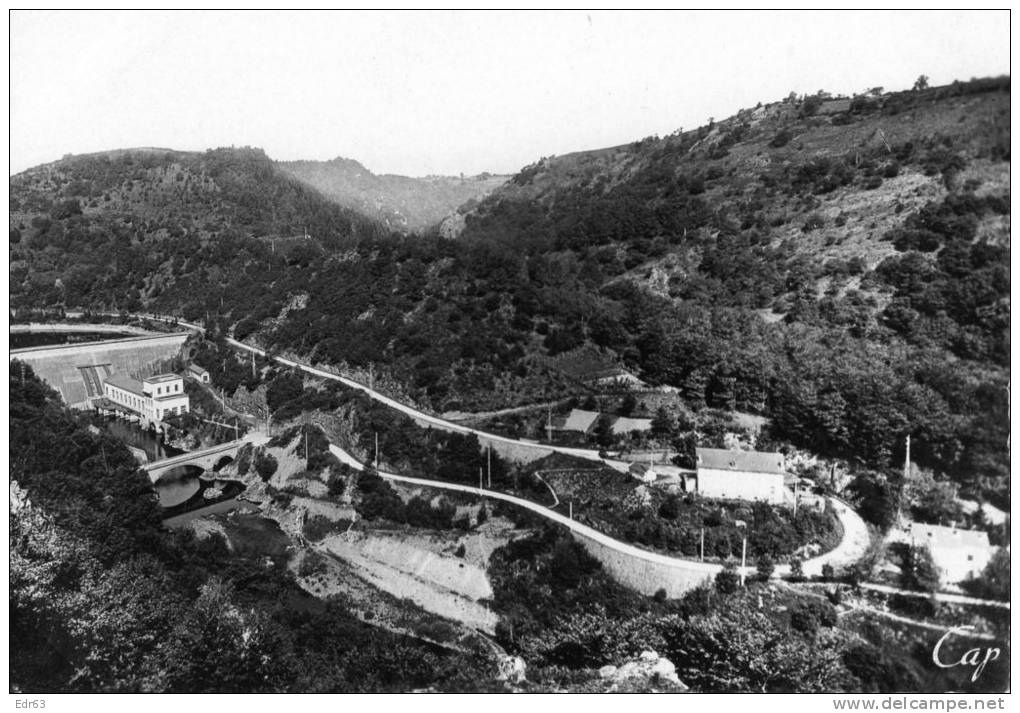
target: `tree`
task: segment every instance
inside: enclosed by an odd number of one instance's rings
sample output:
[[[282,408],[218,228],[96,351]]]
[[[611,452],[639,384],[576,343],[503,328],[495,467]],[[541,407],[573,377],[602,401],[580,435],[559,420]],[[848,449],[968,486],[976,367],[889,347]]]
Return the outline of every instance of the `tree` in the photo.
[[[656,411],[650,425],[652,435],[656,438],[662,440],[670,438],[677,428],[676,421],[664,406],[659,406]]]
[[[612,430],[610,419],[604,415],[598,418],[593,434],[596,443],[603,448],[609,448],[615,443],[615,436]]]
[[[756,567],[758,577],[763,581],[770,579],[774,572],[776,567],[775,562],[769,554],[765,553],[758,558],[757,567]]]
[[[913,91],[922,91],[928,88],[929,77],[923,74],[918,77],[913,86]]]
[[[663,631],[666,656],[677,665],[677,674],[684,682],[698,690],[716,692],[828,692],[844,690],[852,681],[841,660],[846,646],[846,636],[828,630],[814,637],[807,637],[786,627],[777,617],[747,606],[741,601],[735,601],[730,605],[723,605],[708,613],[695,615],[686,621],[680,620]]]
[[[1009,550],[1004,547],[999,547],[979,577],[973,580],[964,583],[964,587],[974,596],[992,599],[1009,600],[1011,591],[1010,554]]]
[[[628,392],[623,398],[620,406],[618,410],[621,416],[630,417],[637,406],[637,400],[634,394]]]
[[[669,494],[659,507],[659,516],[668,520],[676,520],[680,515],[682,511],[682,502],[680,497],[675,494]]]
[[[901,578],[902,586],[907,589],[933,593],[939,589],[940,576],[929,549],[925,546],[910,546],[904,555]]]
[[[790,571],[790,579],[793,581],[801,581],[804,579],[803,562],[800,558],[796,558],[791,562]]]
[[[715,588],[722,594],[730,594],[737,591],[739,585],[740,577],[734,562],[728,562],[720,572],[718,572],[715,578]]]

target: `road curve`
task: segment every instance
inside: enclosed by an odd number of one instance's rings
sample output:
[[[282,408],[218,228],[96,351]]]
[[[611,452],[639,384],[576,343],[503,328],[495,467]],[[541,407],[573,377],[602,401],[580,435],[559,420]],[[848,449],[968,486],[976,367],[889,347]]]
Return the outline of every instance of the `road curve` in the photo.
[[[722,570],[722,565],[672,557],[642,549],[610,537],[595,529],[571,519],[555,511],[528,500],[500,492],[466,485],[400,475],[379,471],[379,475],[388,480],[426,487],[462,492],[477,496],[501,500],[529,510],[613,550],[630,557],[649,562],[670,567],[681,567],[687,571],[699,570],[707,576],[713,576]],[[344,450],[331,443],[329,451],[340,460],[358,470],[363,470],[363,465]],[[748,567],[744,569],[749,576],[754,571],[754,567]]]
[[[322,369],[281,356],[274,356],[277,362],[303,371],[312,375],[338,381],[351,388],[358,389],[373,399],[403,413],[419,422],[426,422],[443,430],[475,435],[489,440],[517,446],[522,445],[537,447],[564,454],[603,462],[618,470],[626,471],[631,464],[625,462],[601,458],[596,450],[568,447],[516,439],[475,429],[426,413],[383,394],[366,385],[332,371]],[[233,347],[266,357],[266,351],[231,338],[225,340]]]
[[[600,458],[596,451],[522,441],[470,428],[421,411],[398,401],[348,377],[280,356],[274,356],[275,361],[318,377],[338,381],[351,388],[360,390],[370,397],[420,422],[426,422],[445,430],[469,434],[512,445],[525,445],[538,446],[560,453],[603,462],[619,470],[626,470],[629,464]],[[671,557],[648,551],[619,541],[530,501],[493,491],[483,491],[485,495],[521,506],[568,527],[572,530],[620,553],[657,564],[691,569],[703,568],[708,575],[722,570],[721,565]],[[869,536],[866,524],[848,504],[836,500],[836,512],[843,525],[844,535],[839,545],[831,551],[803,563],[804,573],[809,576],[820,574],[823,565],[831,564],[834,568],[852,563],[863,555],[868,545]],[[478,494],[478,489],[470,486],[385,473],[382,477],[426,486]],[[200,332],[206,331],[202,326],[159,315],[137,314],[133,316],[162,321],[175,321],[179,326]],[[226,342],[237,349],[267,357],[267,351],[228,337]],[[341,460],[360,470],[361,464],[337,446],[331,444],[330,449]],[[781,576],[789,573],[790,565],[779,565],[774,575]]]

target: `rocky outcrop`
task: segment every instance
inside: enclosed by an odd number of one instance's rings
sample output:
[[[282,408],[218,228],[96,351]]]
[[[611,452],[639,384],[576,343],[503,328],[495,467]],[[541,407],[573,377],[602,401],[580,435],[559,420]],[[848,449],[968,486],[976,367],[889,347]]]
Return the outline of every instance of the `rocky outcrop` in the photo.
[[[675,665],[665,657],[660,657],[655,651],[644,651],[635,659],[625,662],[619,666],[608,665],[599,669],[599,677],[608,685],[607,692],[618,691],[649,691],[682,692],[690,689],[677,677]]]
[[[523,659],[517,656],[507,655],[501,657],[497,662],[497,675],[496,680],[501,681],[505,681],[511,684],[520,684],[526,680],[526,664]]]

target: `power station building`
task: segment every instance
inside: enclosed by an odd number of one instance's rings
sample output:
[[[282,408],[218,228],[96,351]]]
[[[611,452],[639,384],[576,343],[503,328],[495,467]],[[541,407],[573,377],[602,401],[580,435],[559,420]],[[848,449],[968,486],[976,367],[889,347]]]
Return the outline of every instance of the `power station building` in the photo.
[[[140,381],[125,376],[113,375],[106,378],[103,387],[104,395],[107,400],[138,417],[145,423],[161,422],[166,416],[183,414],[189,412],[190,400],[184,390],[183,377],[172,373],[167,373],[148,377]]]

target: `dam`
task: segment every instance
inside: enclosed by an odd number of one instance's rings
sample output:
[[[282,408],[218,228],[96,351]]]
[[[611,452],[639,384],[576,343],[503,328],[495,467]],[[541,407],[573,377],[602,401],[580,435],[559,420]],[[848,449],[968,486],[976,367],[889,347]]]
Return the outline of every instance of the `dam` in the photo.
[[[30,347],[10,350],[9,358],[12,362],[16,359],[28,364],[39,377],[60,393],[65,403],[74,408],[89,408],[92,399],[103,396],[102,385],[107,377],[113,374],[125,375],[148,373],[153,366],[179,355],[190,334],[186,332],[164,333],[140,333],[130,336],[109,340]],[[88,325],[91,331],[102,331],[110,325]],[[48,332],[56,331],[57,325],[44,325]]]

